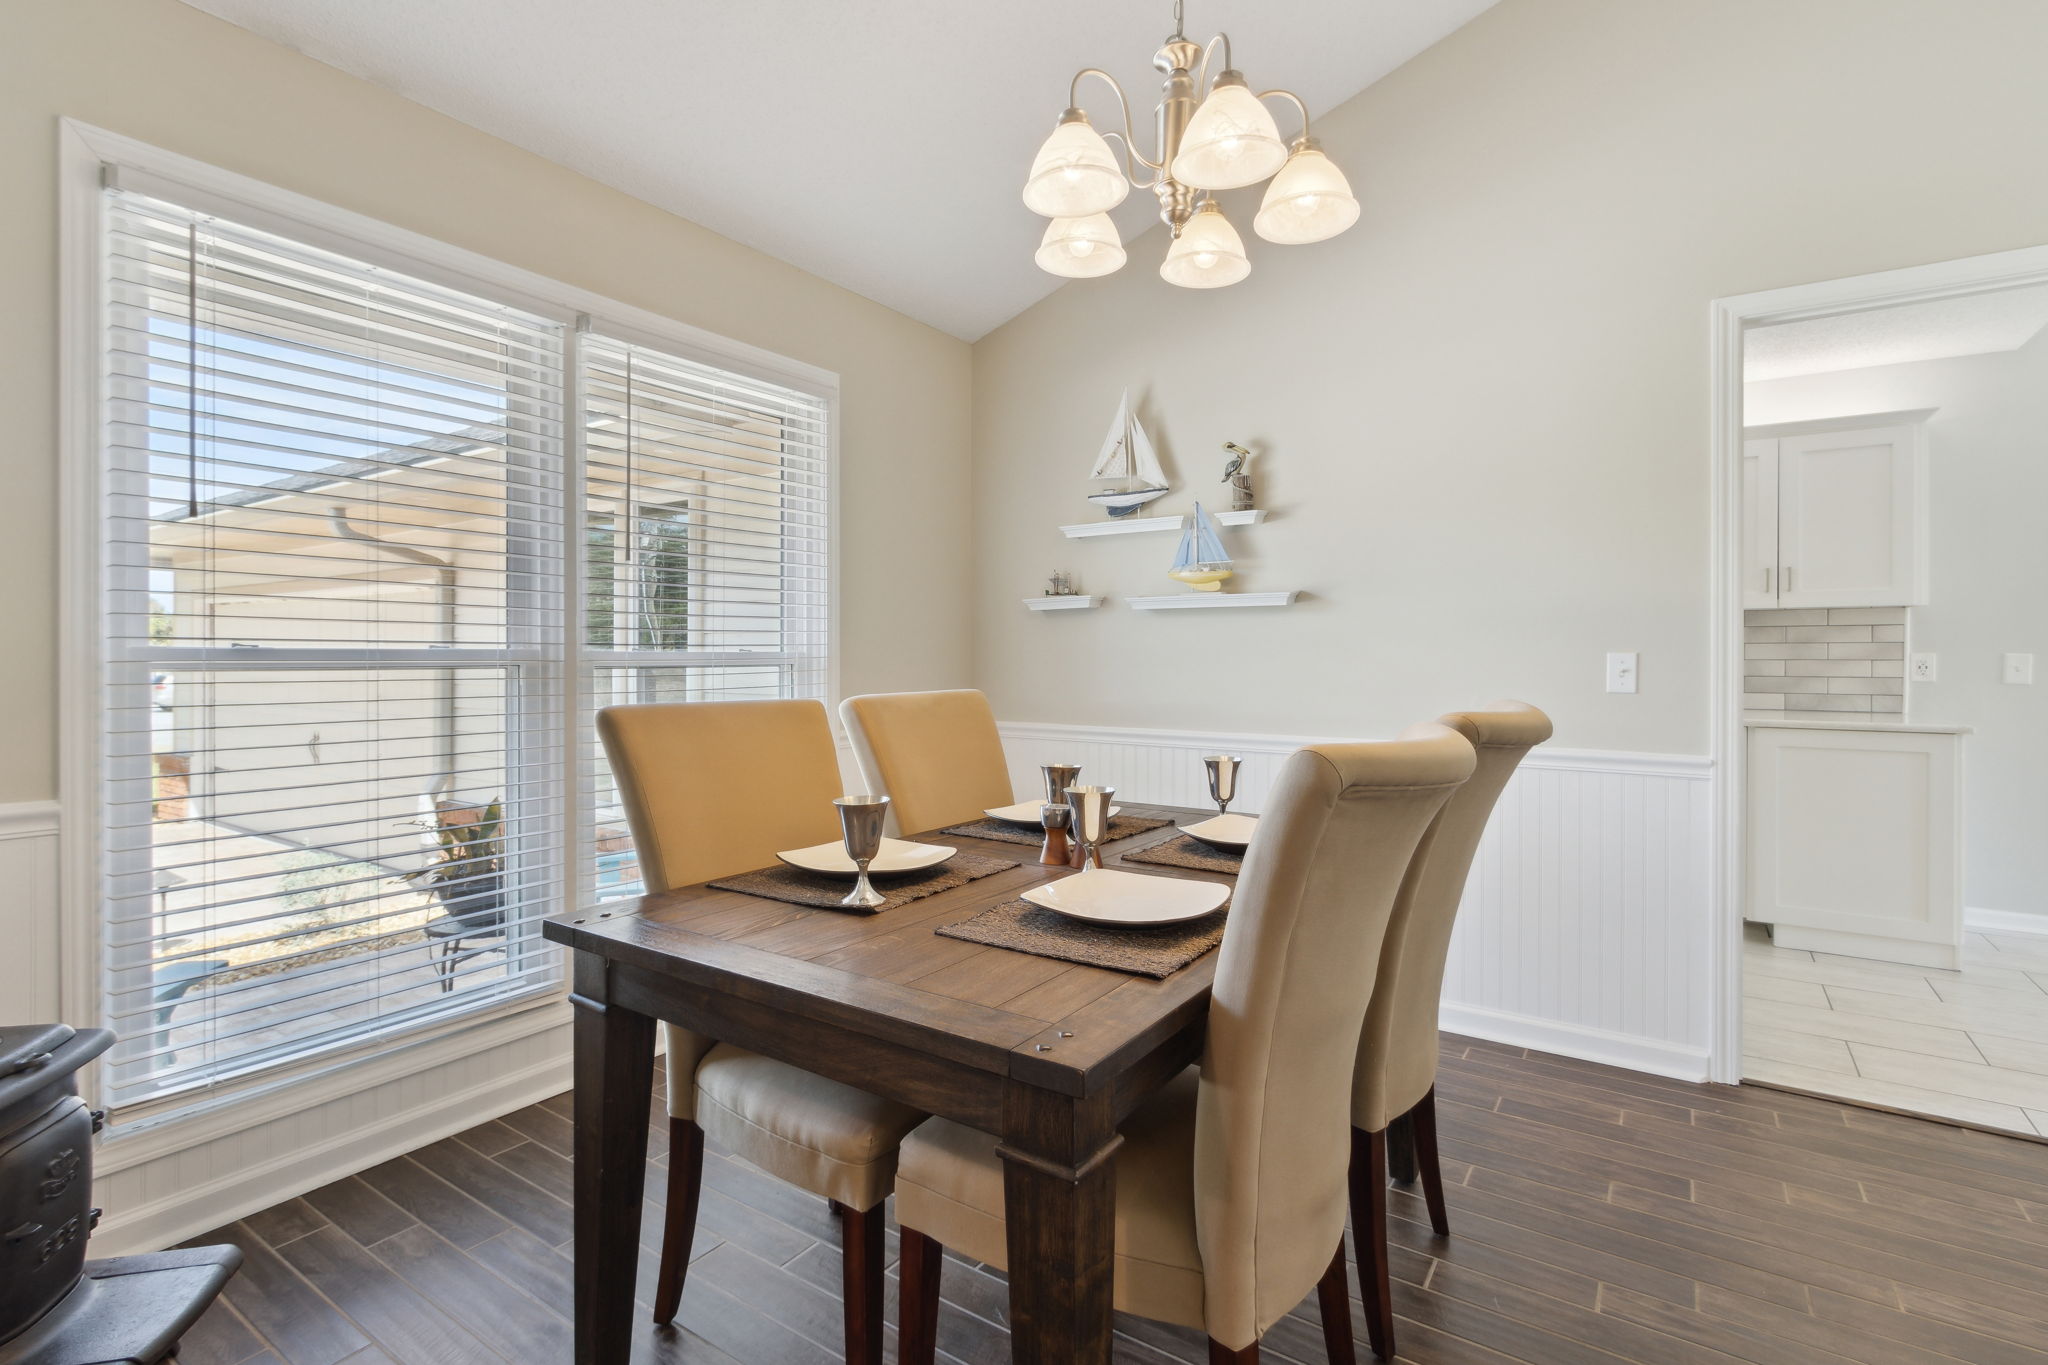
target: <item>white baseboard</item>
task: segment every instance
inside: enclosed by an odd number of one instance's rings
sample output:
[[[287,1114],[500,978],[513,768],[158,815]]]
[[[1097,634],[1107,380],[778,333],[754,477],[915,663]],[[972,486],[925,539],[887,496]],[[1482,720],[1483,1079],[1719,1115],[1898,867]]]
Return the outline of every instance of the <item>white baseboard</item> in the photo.
[[[1983,932],[2018,933],[2048,935],[2048,914],[1966,907],[1964,911],[1964,929]]]
[[[1439,1024],[1445,1031],[1693,1082],[1708,1080],[1708,1050],[1704,1047],[1691,1047],[1577,1025],[1446,1002],[1440,1008]]]
[[[399,1111],[379,1123],[352,1128],[323,1141],[176,1191],[164,1198],[113,1210],[92,1237],[91,1254],[98,1257],[137,1253],[170,1246],[271,1206],[564,1091],[572,1084],[565,1022],[560,1053],[525,1068]]]

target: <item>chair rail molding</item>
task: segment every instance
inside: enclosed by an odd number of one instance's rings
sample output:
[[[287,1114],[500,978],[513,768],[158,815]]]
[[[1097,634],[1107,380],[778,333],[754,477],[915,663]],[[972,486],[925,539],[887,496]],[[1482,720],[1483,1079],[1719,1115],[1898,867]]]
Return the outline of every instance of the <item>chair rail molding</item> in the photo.
[[[1502,798],[1473,866],[1446,974],[1440,1022],[1451,1031],[1689,1080],[1706,1079],[1710,1054],[1711,808],[1713,761],[1705,756],[1607,752],[1543,747],[1529,754]],[[1342,741],[1322,737],[1005,722],[1001,726],[1016,791],[1037,791],[1042,762],[1078,762],[1130,800],[1199,807],[1209,804],[1201,756],[1226,751],[1244,758],[1235,809],[1257,812],[1286,757],[1302,745]]]

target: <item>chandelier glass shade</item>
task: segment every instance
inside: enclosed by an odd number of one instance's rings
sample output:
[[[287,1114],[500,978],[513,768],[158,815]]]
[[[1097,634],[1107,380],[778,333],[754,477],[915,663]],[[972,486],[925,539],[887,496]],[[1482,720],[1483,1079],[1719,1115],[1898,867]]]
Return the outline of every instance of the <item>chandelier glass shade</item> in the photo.
[[[1173,178],[1197,190],[1226,190],[1255,184],[1276,174],[1289,157],[1273,116],[1235,72],[1225,72],[1201,104],[1188,125],[1169,169]]]
[[[1216,288],[1239,282],[1252,270],[1241,237],[1213,200],[1206,200],[1176,235],[1160,268],[1160,276],[1169,283],[1188,288]]]
[[[1343,174],[1312,139],[1304,138],[1269,185],[1253,225],[1259,237],[1277,244],[1305,244],[1325,240],[1347,230],[1358,218],[1361,210]]]
[[[1034,258],[1039,266],[1050,273],[1071,278],[1093,278],[1114,272],[1125,264],[1126,255],[1114,223],[1105,212],[1083,217],[1055,219],[1049,224]]]
[[[1128,257],[1109,214],[1134,187],[1152,191],[1173,239],[1159,271],[1163,279],[1186,288],[1215,288],[1241,280],[1251,272],[1243,241],[1212,193],[1269,182],[1253,227],[1262,239],[1282,246],[1320,242],[1347,230],[1360,216],[1360,206],[1343,174],[1310,135],[1307,111],[1299,97],[1281,88],[1256,93],[1232,65],[1227,34],[1197,45],[1181,32],[1180,1],[1176,0],[1174,31],[1152,59],[1165,78],[1155,116],[1153,155],[1139,148],[1128,98],[1117,80],[1099,68],[1084,68],[1072,80],[1069,105],[1032,162],[1022,196],[1029,210],[1051,219],[1034,257],[1040,267],[1063,278],[1093,278],[1119,270]],[[1079,105],[1080,85],[1091,76],[1108,85],[1116,95],[1122,126],[1099,134]],[[1286,142],[1268,103],[1291,105],[1300,119],[1300,134]],[[1212,79],[1211,60],[1221,46],[1221,62]]]
[[[1023,194],[1026,207],[1043,216],[1058,218],[1084,217],[1109,211],[1123,201],[1131,187],[1108,142],[1092,128],[1085,113],[1071,108],[1041,147],[1033,163]]]

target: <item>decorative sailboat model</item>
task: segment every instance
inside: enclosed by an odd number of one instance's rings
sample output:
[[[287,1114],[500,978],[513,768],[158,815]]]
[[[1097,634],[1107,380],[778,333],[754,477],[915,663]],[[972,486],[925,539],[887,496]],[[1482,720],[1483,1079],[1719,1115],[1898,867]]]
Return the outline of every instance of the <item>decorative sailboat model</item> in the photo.
[[[1221,544],[1215,524],[1198,501],[1191,522],[1184,531],[1168,576],[1203,592],[1221,592],[1221,582],[1235,576],[1232,563]]]
[[[1091,471],[1090,478],[1115,480],[1119,486],[1090,494],[1088,500],[1103,507],[1111,517],[1122,517],[1170,491],[1151,442],[1135,416],[1127,389],[1121,398],[1118,411]]]

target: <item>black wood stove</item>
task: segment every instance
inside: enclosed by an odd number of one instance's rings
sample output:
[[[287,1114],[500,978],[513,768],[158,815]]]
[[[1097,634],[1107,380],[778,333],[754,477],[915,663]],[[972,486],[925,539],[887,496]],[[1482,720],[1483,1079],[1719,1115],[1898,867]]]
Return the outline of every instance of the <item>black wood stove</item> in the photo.
[[[239,1250],[229,1245],[87,1262],[85,1245],[100,1212],[91,1206],[91,1152],[101,1116],[87,1109],[77,1092],[76,1071],[111,1047],[115,1037],[107,1030],[76,1031],[64,1025],[0,1026],[0,1365],[153,1365],[174,1358],[178,1340],[211,1303],[242,1261]]]

